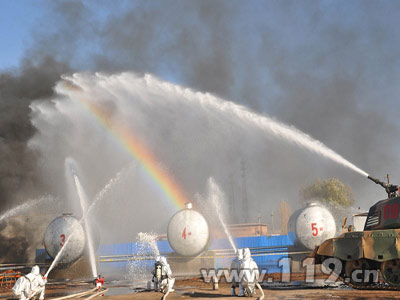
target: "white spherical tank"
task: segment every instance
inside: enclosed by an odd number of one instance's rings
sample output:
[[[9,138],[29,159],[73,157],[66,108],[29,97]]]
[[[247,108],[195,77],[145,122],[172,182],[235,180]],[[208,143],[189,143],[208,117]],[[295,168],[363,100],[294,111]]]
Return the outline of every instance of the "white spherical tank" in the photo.
[[[290,217],[288,225],[288,230],[294,232],[296,236],[296,241],[308,249],[312,250],[326,240],[335,236],[336,232],[336,224],[332,215],[328,209],[317,203],[309,203],[306,207],[298,210]]]
[[[47,252],[50,257],[55,258],[70,236],[72,235],[68,243],[65,247],[67,247],[62,254],[59,261],[62,263],[70,263],[74,262],[80,258],[84,252],[86,240],[84,231],[82,226],[76,218],[70,214],[65,214],[53,220],[46,229],[44,240],[44,245]]]
[[[198,212],[192,209],[191,204],[187,204],[185,209],[183,209],[174,214],[170,220],[168,225],[167,234],[168,240],[170,245],[177,254],[187,257],[196,256],[200,254],[207,246],[209,241],[209,229],[208,224],[204,217]]]

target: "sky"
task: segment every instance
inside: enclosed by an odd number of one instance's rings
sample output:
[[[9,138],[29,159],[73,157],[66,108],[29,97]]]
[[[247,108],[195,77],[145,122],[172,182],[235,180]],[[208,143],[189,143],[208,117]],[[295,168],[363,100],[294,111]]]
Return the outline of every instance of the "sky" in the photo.
[[[25,53],[25,50],[30,43],[32,43],[31,35],[33,26],[39,21],[44,9],[41,2],[35,1],[28,1],[24,0],[20,1],[7,1],[0,1],[0,39],[2,43],[0,59],[0,69],[14,68],[18,66]]]

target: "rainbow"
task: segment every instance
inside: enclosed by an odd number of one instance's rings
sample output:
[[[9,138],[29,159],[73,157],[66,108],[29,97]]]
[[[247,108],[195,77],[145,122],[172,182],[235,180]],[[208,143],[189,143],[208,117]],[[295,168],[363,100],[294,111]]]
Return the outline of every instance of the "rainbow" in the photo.
[[[78,97],[84,106],[99,122],[106,129],[113,134],[116,139],[125,149],[143,168],[162,193],[174,205],[179,209],[184,208],[186,202],[190,202],[180,187],[175,181],[173,177],[165,170],[160,167],[158,161],[151,152],[134,135],[131,130],[122,123],[111,121],[110,115],[100,106],[84,98]]]

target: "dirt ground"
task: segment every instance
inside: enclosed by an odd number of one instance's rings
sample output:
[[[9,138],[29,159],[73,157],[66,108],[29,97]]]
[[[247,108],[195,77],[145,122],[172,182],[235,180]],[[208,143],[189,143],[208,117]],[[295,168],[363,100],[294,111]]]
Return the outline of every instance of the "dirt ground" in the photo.
[[[340,287],[329,288],[296,286],[274,287],[264,287],[265,299],[282,300],[305,299],[319,300],[334,299],[347,299],[351,300],[372,299],[400,299],[400,291],[361,290],[355,290],[343,285]],[[200,299],[256,299],[261,294],[257,292],[257,297],[249,298],[230,297],[230,284],[220,282],[218,290],[212,290],[212,285],[196,278],[196,279],[177,280],[175,287],[175,292],[171,293],[167,298],[169,300]],[[109,293],[106,293],[104,297],[98,297],[93,299],[106,300],[133,300],[137,299],[150,300],[158,300],[162,298],[162,293],[144,291],[140,292],[136,292],[126,285],[107,285],[107,282],[104,287],[109,289]],[[86,283],[71,283],[65,284],[57,284],[49,285],[46,290],[46,299],[54,299],[58,297],[83,291],[93,288],[92,284]],[[0,292],[0,299],[12,299],[11,293],[11,288],[2,288]]]
[[[284,290],[277,291],[265,290],[265,299],[281,300],[304,299],[319,299],[323,300],[328,299],[347,299],[351,300],[370,299],[400,299],[400,292],[376,291],[371,292],[363,291],[323,290],[319,289],[313,290],[305,290],[299,289],[297,290]],[[187,299],[230,299],[228,300],[237,299],[245,299],[243,298],[229,296],[229,288],[225,287],[217,291],[199,289],[189,290],[178,290],[167,297],[168,300]],[[145,292],[141,293],[112,296],[105,296],[103,300],[132,300],[137,299],[150,300],[161,299],[162,294],[153,292]],[[253,298],[245,298],[248,299],[258,299],[255,297]]]
[[[351,289],[341,289],[337,288],[331,289],[304,289],[294,288],[292,289],[276,290],[264,289],[265,299],[283,300],[296,299],[319,299],[323,300],[330,299],[347,299],[351,300],[370,299],[400,299],[400,292],[386,291],[363,291]],[[257,297],[249,298],[230,297],[230,285],[224,284],[216,291],[212,290],[211,286],[197,287],[192,287],[177,286],[175,291],[166,298],[170,300],[185,299],[230,299],[257,299]],[[161,293],[151,292],[142,292],[134,294],[117,295],[111,296],[105,296],[103,300],[133,300],[137,299],[150,300],[161,299],[162,295]]]
[[[370,299],[400,299],[400,292],[388,291],[356,290],[343,286],[339,288],[301,288],[297,287],[283,288],[264,288],[265,299],[283,300],[296,299],[347,299],[351,300]],[[222,283],[219,284],[219,289],[214,291],[211,284],[204,283],[201,279],[190,279],[186,280],[180,280],[176,282],[175,291],[166,298],[170,300],[185,299],[243,299],[245,298],[234,297],[230,296],[230,284]],[[140,292],[132,294],[105,296],[103,300],[133,300],[137,299],[150,300],[161,299],[162,294],[154,292]],[[253,297],[252,299],[257,299],[257,297]],[[259,291],[256,296],[259,296]]]

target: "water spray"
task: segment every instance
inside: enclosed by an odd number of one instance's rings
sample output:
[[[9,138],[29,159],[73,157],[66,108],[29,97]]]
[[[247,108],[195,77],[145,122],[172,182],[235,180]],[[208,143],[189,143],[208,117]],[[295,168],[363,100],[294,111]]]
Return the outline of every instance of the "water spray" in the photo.
[[[59,261],[62,255],[69,244],[71,240],[74,236],[74,233],[73,233],[69,235],[64,244],[60,249],[51,264],[45,275],[45,277],[48,277],[48,275],[54,268]],[[83,223],[87,216],[87,210],[80,219],[79,222],[81,224]],[[92,268],[92,273],[94,273],[93,270]],[[97,277],[97,275],[93,277]]]
[[[122,176],[129,172],[134,164],[130,164],[130,165],[121,169],[115,176],[111,178],[103,188],[98,192],[94,198],[94,199],[87,212],[88,214],[93,209],[98,202],[102,200],[109,191],[112,188],[121,180]]]
[[[73,178],[74,182],[77,192],[79,200],[82,213],[82,217],[78,223],[84,223],[85,230],[88,248],[89,256],[90,263],[93,277],[96,278],[97,276],[97,271],[95,253],[93,245],[92,233],[87,217],[89,210],[93,205],[93,203],[88,209],[87,204],[87,198],[82,186],[80,182],[76,171],[74,167],[74,161],[70,158],[66,158],[65,164],[67,168],[70,172]],[[46,273],[46,277],[54,267],[59,260],[62,254],[65,250],[74,234],[72,233],[67,239],[54,259],[50,267]]]
[[[119,181],[122,176],[129,168],[129,167],[121,170],[112,178],[109,181],[104,187],[96,196],[94,201],[90,205],[87,209],[84,209],[85,203],[83,208],[81,200],[82,216],[78,223],[86,222],[87,217],[94,207],[100,200],[104,198],[104,196],[109,190],[112,187]],[[48,275],[58,262],[61,256],[64,252],[71,239],[74,235],[72,233],[66,240],[63,246],[57,254],[49,268],[45,276],[48,277]],[[76,186],[76,178],[79,186],[81,186],[75,170],[73,167],[72,160],[71,158],[67,158],[66,163],[71,172],[74,177],[74,181]],[[93,254],[90,258],[92,267],[96,268],[93,244],[89,243],[93,246],[88,245],[89,249],[89,256],[91,252]],[[97,277],[97,270],[92,268],[93,277]],[[84,198],[82,199],[87,199],[81,187],[82,194],[83,192]],[[89,228],[89,225],[84,227]]]
[[[6,219],[22,212],[38,205],[42,203],[43,202],[49,202],[55,200],[50,196],[44,196],[37,199],[31,200],[17,206],[3,213],[0,217],[0,223],[1,223]]]
[[[73,234],[71,234],[67,239],[54,259],[49,268],[44,276],[45,277],[47,278],[49,274],[56,265],[58,262],[61,256],[64,252],[65,248],[66,248],[70,241],[73,236]]]
[[[232,237],[223,218],[223,216],[221,210],[221,202],[223,201],[224,197],[224,196],[218,185],[217,185],[215,181],[211,176],[208,181],[209,191],[209,197],[214,206],[220,223],[228,239],[231,246],[235,253],[237,252],[237,249],[235,245]]]
[[[50,266],[45,275],[45,277],[48,277],[48,275],[56,265],[60,259],[61,256],[64,252],[72,238],[73,236],[74,238],[74,233],[70,234],[72,235],[69,235],[64,244],[60,249]],[[91,205],[88,210],[83,215],[80,219],[79,222],[81,225],[88,215],[88,212],[90,209]],[[96,276],[97,278],[97,275]]]
[[[95,279],[97,276],[97,271],[95,255],[91,230],[87,218],[83,218],[84,224],[85,226],[87,239],[88,243],[89,257],[92,270],[92,274]],[[80,201],[82,212],[83,215],[87,210],[87,198],[81,185],[78,177],[76,173],[74,172],[73,171],[73,175],[78,194]]]
[[[136,251],[135,258],[130,261],[128,265],[128,271],[127,278],[134,284],[135,288],[144,288],[147,286],[151,270],[149,266],[142,263],[143,256],[144,257],[155,260],[157,256],[161,256],[157,244],[157,234],[155,233],[139,232],[136,238]]]
[[[187,88],[183,88],[177,85],[159,80],[153,76],[147,74],[144,79],[148,84],[166,91],[175,90],[186,97],[177,97],[176,99],[187,101],[195,102],[204,108],[210,108],[235,117],[245,122],[253,125],[277,137],[285,140],[331,160],[344,166],[368,178],[367,173],[344,158],[321,142],[315,139],[309,135],[292,126],[276,120],[266,115],[261,115],[253,112],[247,108],[229,101],[225,101],[210,94],[197,93]]]
[[[91,75],[75,74],[71,77],[65,76],[63,82],[57,85],[56,90],[59,93],[78,100],[83,97],[91,99],[90,95],[96,88],[107,93],[111,90],[116,89],[115,93],[120,93],[122,88],[133,95],[138,95],[138,100],[142,101],[149,106],[149,98],[146,93],[150,89],[152,94],[161,95],[165,95],[166,100],[187,106],[190,102],[205,110],[209,110],[212,112],[219,112],[230,119],[239,121],[254,126],[271,135],[301,147],[331,160],[356,172],[365,177],[369,176],[366,172],[344,158],[321,142],[317,140],[293,126],[279,121],[265,114],[257,114],[244,106],[228,101],[222,99],[208,93],[201,93],[175,84],[160,80],[154,76],[147,74],[143,77],[130,73],[126,72],[120,74],[109,76],[101,74]],[[170,93],[174,93],[173,98]],[[92,86],[88,86],[89,82]]]
[[[82,214],[82,220],[84,224],[88,248],[89,256],[90,263],[93,277],[96,278],[97,276],[97,271],[96,262],[91,229],[87,218],[83,215],[87,214],[88,210],[87,206],[88,204],[87,197],[85,193],[81,184],[75,168],[75,162],[72,158],[67,158],[65,163],[67,168],[70,172],[74,181],[75,186],[78,196]]]

